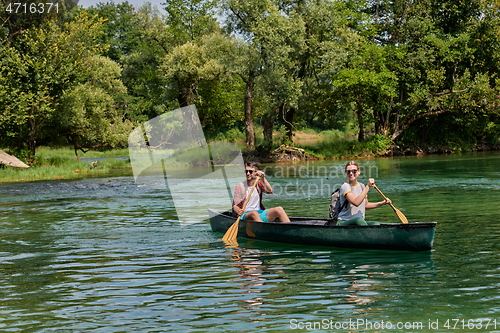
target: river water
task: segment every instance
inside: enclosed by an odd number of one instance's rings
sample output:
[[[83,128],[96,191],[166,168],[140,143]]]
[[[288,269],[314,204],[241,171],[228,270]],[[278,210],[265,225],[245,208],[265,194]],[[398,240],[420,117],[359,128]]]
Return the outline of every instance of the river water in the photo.
[[[169,192],[136,186],[130,171],[112,172],[105,177],[80,180],[0,184],[0,332],[289,332],[500,332],[500,266],[499,251],[500,153],[479,154],[374,159],[360,162],[363,172],[359,179],[365,182],[368,176],[374,177],[379,187],[411,221],[438,221],[433,251],[407,252],[331,248],[239,240],[239,248],[226,248],[220,240],[222,235],[213,233],[207,221],[185,225],[179,223]],[[345,180],[340,171],[346,161],[271,165],[263,166],[277,193],[264,198],[266,206],[282,205],[292,216],[326,217],[330,187]],[[368,212],[370,221],[398,222],[393,210],[387,206]],[[370,201],[380,201],[380,196],[372,189],[369,195]]]

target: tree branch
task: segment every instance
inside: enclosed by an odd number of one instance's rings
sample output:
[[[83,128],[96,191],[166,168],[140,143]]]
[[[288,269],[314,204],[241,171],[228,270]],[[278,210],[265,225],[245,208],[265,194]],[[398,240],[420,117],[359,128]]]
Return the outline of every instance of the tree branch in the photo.
[[[471,89],[474,86],[471,86],[465,89],[459,90],[449,90],[437,93],[436,93],[432,96],[425,99],[430,99],[431,97],[435,97],[444,95],[454,93],[458,93],[465,92]]]
[[[395,123],[395,129],[393,135],[391,136],[391,140],[394,140],[400,135],[415,121],[424,117],[438,115],[450,111],[450,109],[442,109],[437,111],[427,112],[411,116],[421,103],[434,97],[437,97],[455,93],[460,93],[465,92],[470,90],[474,86],[471,86],[461,90],[454,90],[452,89],[448,90],[439,92],[423,98],[418,101],[412,108],[409,112],[407,116],[403,118],[401,122],[397,121]]]
[[[8,36],[8,41],[11,42],[12,42],[13,39],[19,35],[26,33],[28,32],[25,30],[19,29],[21,30],[17,30],[19,31],[13,33]]]
[[[241,15],[230,6],[229,7],[229,8],[234,15],[246,26],[248,26],[248,25],[245,20],[241,17]]]

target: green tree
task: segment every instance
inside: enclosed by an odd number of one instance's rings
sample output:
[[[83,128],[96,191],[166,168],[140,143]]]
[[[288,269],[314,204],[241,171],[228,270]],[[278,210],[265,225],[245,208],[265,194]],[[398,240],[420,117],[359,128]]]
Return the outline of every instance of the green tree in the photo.
[[[164,56],[172,47],[173,40],[160,12],[147,2],[139,8],[135,8],[128,2],[117,4],[111,2],[104,4],[99,4],[94,8],[89,8],[90,12],[98,15],[105,20],[103,24],[104,33],[101,37],[102,42],[111,46],[105,54],[123,66],[121,79],[129,92],[123,102],[127,117],[139,121],[145,121],[155,117],[164,112],[168,109],[165,91],[165,83],[158,67]]]
[[[71,110],[63,107],[62,99],[67,99],[76,88],[82,95],[101,94],[99,87],[91,83],[90,69],[104,77],[98,82],[105,82],[104,71],[98,71],[99,66],[116,72],[108,62],[96,60],[96,56],[106,50],[106,46],[98,42],[102,20],[95,17],[89,17],[86,12],[82,12],[73,20],[60,26],[52,20],[43,26],[31,28],[11,42],[0,45],[0,55],[2,59],[0,66],[0,125],[5,136],[10,139],[10,144],[16,146],[26,145],[32,155],[35,155],[37,145],[53,136],[59,127],[57,121],[64,118],[73,119],[63,113],[75,111],[76,107]],[[84,133],[80,132],[75,136],[64,127],[64,131],[56,134],[77,137],[84,142]],[[116,143],[112,137],[100,135],[101,140],[109,139],[108,143],[103,140],[102,145]],[[117,89],[116,94],[122,94],[124,91]],[[93,117],[92,111],[84,114]],[[88,130],[85,135],[94,135]],[[112,121],[119,121],[115,116]],[[88,107],[99,104],[95,102]]]
[[[346,66],[340,70],[332,77],[333,81],[334,93],[338,100],[343,100],[346,104],[350,102],[354,105],[354,111],[356,115],[358,127],[358,140],[362,142],[365,138],[365,127],[367,119],[373,119],[375,114],[376,132],[378,135],[383,127],[387,125],[384,110],[388,107],[387,102],[396,96],[397,76],[385,66],[387,56],[384,54],[385,50],[383,47],[364,41],[363,40],[348,61]]]
[[[96,55],[88,58],[86,62],[88,69],[88,74],[79,78],[80,83],[64,92],[58,105],[58,111],[54,117],[52,128],[56,128],[57,132],[70,138],[73,143],[76,155],[79,149],[85,152],[84,148],[91,149],[124,147],[128,139],[128,135],[133,128],[133,123],[125,119],[118,108],[118,99],[126,94],[126,89],[120,78],[121,69],[117,63],[106,57]]]
[[[219,30],[219,26],[215,17],[215,13],[217,0],[165,0],[164,7],[167,14],[165,22],[168,26],[174,40],[174,45],[181,45],[188,41],[192,41],[204,35],[210,34]]]
[[[323,0],[310,1],[300,0],[279,1],[281,7],[286,16],[292,18],[294,22],[299,22],[304,28],[295,33],[301,33],[303,42],[292,43],[293,49],[291,56],[294,61],[294,66],[289,75],[293,76],[298,81],[302,82],[301,91],[296,108],[292,106],[286,111],[284,118],[288,136],[291,140],[295,119],[303,119],[312,125],[312,120],[319,115],[330,114],[330,117],[337,116],[338,110],[335,105],[350,103],[339,103],[339,96],[335,94],[330,94],[333,76],[351,60],[348,56],[354,56],[358,41],[365,34],[372,33],[373,29],[367,24],[364,13],[355,11],[356,5],[351,3],[334,2]]]
[[[142,44],[140,27],[137,23],[137,16],[135,7],[127,1],[117,4],[112,2],[102,3],[98,3],[95,7],[91,7],[87,9],[90,16],[97,15],[104,19],[101,30],[103,32],[99,38],[103,45],[109,45],[109,49],[103,54],[116,62],[121,63],[123,57],[131,54]]]
[[[259,55],[256,50],[251,44],[241,41],[236,44],[230,58],[227,62],[231,72],[237,74],[245,84],[243,108],[244,112],[245,142],[246,148],[250,149],[254,149],[256,140],[254,125],[254,113],[253,109],[254,93],[254,88],[256,79],[262,72]]]
[[[52,120],[59,97],[85,69],[85,60],[91,55],[101,52],[105,47],[95,42],[102,21],[90,18],[83,12],[77,19],[61,26],[51,23],[39,28],[34,27],[9,44],[3,44],[1,52],[6,55],[0,67],[0,76],[11,78],[7,81],[4,80],[3,93],[0,99],[11,103],[5,103],[2,109],[4,124],[7,136],[16,136],[18,140],[24,141],[33,156],[35,152],[39,129]]]
[[[177,95],[176,98],[180,106],[185,106],[196,103],[201,106],[199,107],[202,117],[206,110],[204,110],[204,104],[220,105],[221,109],[219,111],[219,121],[228,116],[235,117],[227,106],[232,105],[231,100],[236,97],[230,94],[231,97],[223,103],[208,100],[208,95],[219,100],[224,96],[221,92],[217,98],[215,94],[210,94],[213,88],[217,87],[220,82],[230,86],[233,80],[226,65],[227,63],[226,58],[232,54],[234,43],[223,35],[219,34],[213,34],[198,38],[197,41],[187,42],[182,45],[173,48],[171,52],[166,55],[163,62],[160,67],[168,84],[170,93]],[[225,94],[231,93],[227,89]],[[203,86],[204,90],[200,91]],[[231,122],[234,123],[235,119]]]
[[[498,54],[499,38],[498,29],[499,15],[498,6],[482,0],[464,1],[439,1],[430,0],[410,3],[380,1],[376,17],[381,28],[378,37],[378,42],[394,49],[404,56],[388,63],[388,67],[398,78],[397,97],[388,101],[386,132],[395,140],[412,127],[420,126],[423,131],[427,130],[431,118],[449,121],[466,117],[472,113],[479,115],[493,111],[496,102],[492,97],[497,88],[495,76],[499,69]],[[446,119],[439,116],[445,114],[455,115]],[[470,100],[470,96],[476,96],[476,100]],[[486,111],[485,105],[489,105],[490,110]],[[481,99],[486,103],[476,103]],[[449,133],[455,132],[453,128]]]
[[[254,110],[254,90],[257,78],[262,74],[263,70],[262,62],[257,44],[252,42],[253,36],[251,29],[252,22],[258,19],[260,6],[256,6],[256,3],[231,0],[224,2],[223,7],[226,13],[226,29],[229,34],[238,34],[242,37],[235,48],[232,58],[228,63],[231,72],[239,76],[245,84],[245,90],[243,106],[244,114],[245,138],[246,136],[245,144],[248,149],[255,149]]]
[[[25,33],[31,28],[43,26],[48,21],[59,20],[60,24],[71,20],[73,13],[72,9],[75,7],[77,1],[67,0],[63,0],[55,2],[49,2],[41,0],[33,0],[28,2],[22,1],[0,0],[0,42],[6,41],[10,42],[19,36]]]
[[[296,67],[295,61],[292,56],[293,50],[293,45],[303,43],[303,25],[299,20],[287,18],[274,1],[247,1],[231,0],[226,5],[229,14],[228,19],[228,28],[244,36],[251,47],[251,52],[258,55],[258,61],[252,61],[251,66],[247,71],[248,78],[244,79],[247,83],[247,96],[257,85],[259,91],[266,95],[261,97],[267,102],[268,106],[263,115],[264,136],[263,151],[269,151],[273,143],[273,125],[279,114],[283,115],[290,106],[295,107],[300,96],[302,82],[291,75]],[[245,109],[248,116],[248,103]],[[252,132],[247,129],[247,135]],[[247,143],[252,140],[247,138]]]

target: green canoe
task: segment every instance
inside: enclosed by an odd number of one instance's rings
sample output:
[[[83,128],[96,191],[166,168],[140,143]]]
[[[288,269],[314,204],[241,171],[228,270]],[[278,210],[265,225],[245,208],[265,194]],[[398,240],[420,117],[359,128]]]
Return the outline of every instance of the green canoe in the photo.
[[[326,226],[327,219],[291,217],[291,223],[269,222],[261,222],[245,220],[240,220],[239,224],[238,237],[242,237],[277,242],[310,245],[316,245],[349,248],[360,248],[418,251],[426,251],[432,249],[437,222],[423,222],[402,224],[396,223],[383,223],[373,226],[359,226],[355,225],[345,226]],[[229,211],[209,209],[211,229],[215,232],[225,233],[236,220]]]

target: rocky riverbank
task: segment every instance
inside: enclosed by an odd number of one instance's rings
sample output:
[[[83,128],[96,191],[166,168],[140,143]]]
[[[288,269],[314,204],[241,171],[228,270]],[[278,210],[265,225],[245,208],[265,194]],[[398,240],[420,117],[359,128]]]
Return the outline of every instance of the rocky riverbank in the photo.
[[[285,162],[315,160],[319,159],[307,153],[304,149],[286,145],[281,145],[281,146],[272,151],[268,153],[258,149],[246,152],[243,152],[243,156],[246,161],[255,161],[261,163],[270,163]]]
[[[430,146],[418,145],[394,145],[383,154],[380,156],[418,156],[422,155],[443,154],[449,154],[467,152],[475,152],[498,151],[500,150],[500,144],[495,145],[489,144],[475,144],[468,146],[458,146],[452,147],[445,145],[436,145]]]

